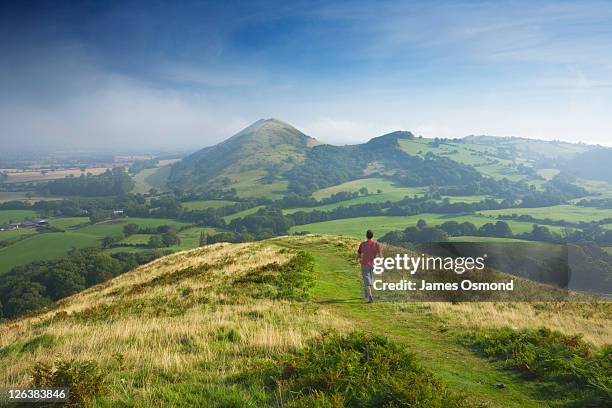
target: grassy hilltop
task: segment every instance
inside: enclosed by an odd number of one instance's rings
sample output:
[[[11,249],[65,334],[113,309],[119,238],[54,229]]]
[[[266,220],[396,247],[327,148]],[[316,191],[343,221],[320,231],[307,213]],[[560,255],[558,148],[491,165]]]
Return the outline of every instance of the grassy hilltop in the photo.
[[[419,406],[494,407],[576,406],[587,401],[598,407],[610,402],[610,373],[605,367],[606,347],[612,342],[611,303],[441,303],[381,302],[366,306],[360,298],[360,280],[354,260],[355,239],[330,236],[283,237],[253,243],[212,245],[167,256],[63,300],[46,311],[0,324],[0,384],[28,385],[33,376],[46,386],[68,379],[88,406],[344,406],[365,398],[370,406],[421,401]],[[522,355],[504,355],[518,335],[524,348]],[[571,361],[573,370],[550,361]]]

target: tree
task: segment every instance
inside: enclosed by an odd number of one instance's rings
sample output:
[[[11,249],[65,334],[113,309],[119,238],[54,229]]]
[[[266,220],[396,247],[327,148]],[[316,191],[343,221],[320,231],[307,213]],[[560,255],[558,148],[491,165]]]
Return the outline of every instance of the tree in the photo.
[[[40,309],[50,303],[50,300],[44,296],[45,290],[44,286],[35,282],[30,282],[23,280],[25,281],[16,281],[6,300],[4,311],[6,316],[11,317],[23,314],[32,311]]]
[[[152,235],[149,239],[148,243],[148,247],[151,248],[160,248],[164,246],[164,244],[160,236],[156,235]]]
[[[364,196],[367,196],[369,192],[369,190],[365,187],[363,187],[359,189],[359,193]]]
[[[201,231],[199,241],[199,247],[204,246],[208,244],[208,235],[205,231]]]
[[[47,293],[54,301],[81,291],[85,288],[85,281],[84,276],[80,274],[80,267],[67,259],[63,259],[50,266],[50,271],[47,275],[46,281]]]
[[[498,237],[512,237],[513,235],[512,231],[508,224],[506,222],[502,221],[497,221],[495,225],[495,236]]]
[[[139,231],[139,227],[137,224],[131,223],[129,223],[123,227],[123,231],[125,235],[126,236],[130,236],[138,233]]]
[[[422,219],[419,219],[417,222],[416,226],[418,229],[422,229],[426,227],[427,225],[426,221]]]
[[[180,239],[176,233],[177,232],[170,232],[163,234],[161,237],[161,241],[163,242],[164,246],[168,246],[167,247],[180,244]]]

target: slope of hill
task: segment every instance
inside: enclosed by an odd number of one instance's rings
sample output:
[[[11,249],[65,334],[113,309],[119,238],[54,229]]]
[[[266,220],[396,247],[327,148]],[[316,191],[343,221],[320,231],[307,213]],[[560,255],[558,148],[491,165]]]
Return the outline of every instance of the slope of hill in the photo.
[[[400,146],[400,141],[415,139],[411,132],[399,131],[374,138],[365,144],[344,146],[318,145],[315,139],[309,137],[287,124],[275,119],[258,121],[225,141],[194,153],[173,166],[168,183],[178,189],[200,192],[218,198],[229,192],[241,196],[277,197],[288,192],[308,194],[318,189],[369,176],[382,176],[392,178],[407,186],[420,186],[443,181],[447,184],[465,184],[479,180],[480,174],[475,170],[463,164],[438,155],[423,157],[406,153]]]
[[[612,168],[609,163],[612,163],[612,148],[599,148],[588,151],[581,154],[577,155],[562,166],[563,170],[575,176],[586,179],[604,181],[612,184]]]
[[[292,168],[295,164],[303,162],[306,153],[317,141],[285,123],[275,119],[261,119],[228,139],[216,145],[205,148],[187,157],[173,167],[169,179],[169,184],[180,188],[198,191],[223,190],[233,188],[244,195],[250,195],[253,185],[259,185],[266,192],[283,192],[287,185],[282,183],[281,173]]]
[[[362,339],[378,351],[403,349],[416,355],[414,363],[402,361],[403,370],[379,373],[378,382],[368,379],[368,395],[377,395],[377,388],[410,377],[411,387],[394,395],[402,401],[423,401],[426,395],[447,398],[441,406],[534,407],[577,401],[584,396],[570,387],[554,393],[540,391],[554,389],[552,383],[522,379],[461,345],[458,339],[465,331],[499,326],[526,327],[546,326],[570,335],[581,333],[597,346],[611,343],[610,304],[594,302],[586,304],[576,303],[535,304],[379,302],[368,306],[361,301],[358,270],[351,261],[356,240],[327,236],[285,237],[249,244],[218,244],[167,256],[64,300],[51,309],[35,315],[0,324],[0,384],[28,385],[33,373],[52,378],[92,379],[98,394],[89,406],[301,406],[346,398],[358,384],[355,370],[342,393],[326,397],[325,390],[312,394],[318,385],[308,388],[307,366],[312,365],[324,371],[340,361],[325,360],[310,343],[332,328],[342,334],[356,329],[388,336],[400,349],[366,336]],[[337,344],[354,344],[356,336]],[[356,358],[347,348],[342,356]]]

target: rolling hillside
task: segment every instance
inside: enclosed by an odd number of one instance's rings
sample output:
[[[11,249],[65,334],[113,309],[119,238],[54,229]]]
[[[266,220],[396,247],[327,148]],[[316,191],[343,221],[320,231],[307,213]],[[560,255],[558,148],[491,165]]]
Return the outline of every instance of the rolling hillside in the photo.
[[[257,195],[263,192],[269,194],[277,194],[286,191],[286,181],[279,177],[281,173],[304,161],[307,150],[317,144],[316,140],[302,133],[290,125],[275,119],[261,119],[230,138],[216,145],[205,148],[187,157],[173,167],[168,182],[185,190],[206,191],[210,190],[223,191],[233,187],[242,195]]]
[[[341,406],[351,399],[351,391],[363,386],[368,397],[386,396],[397,402],[438,400],[426,406],[472,407],[535,407],[559,405],[607,397],[581,391],[572,382],[561,385],[550,379],[521,377],[464,345],[466,331],[476,336],[506,325],[521,330],[543,326],[560,331],[559,338],[583,334],[592,353],[612,340],[609,303],[536,303],[532,304],[379,302],[368,306],[361,301],[359,274],[352,260],[356,240],[330,236],[285,237],[245,244],[218,244],[167,256],[59,302],[56,306],[35,315],[0,324],[0,384],[30,385],[34,373],[48,386],[67,379],[75,386],[91,385],[79,395],[87,406],[313,406],[334,401]],[[365,364],[385,364],[400,355],[399,366],[376,366],[376,381],[361,382],[357,371],[338,384],[331,374],[336,370],[345,370],[342,361],[357,352],[360,342],[369,343],[372,351],[386,357],[377,361],[363,360]],[[339,360],[323,362],[319,348],[340,351]],[[330,388],[318,388],[324,380]],[[338,335],[324,334],[332,330]],[[309,367],[318,367],[315,374]]]
[[[309,194],[319,189],[366,177],[383,177],[392,178],[406,186],[423,186],[437,183],[441,180],[450,185],[464,184],[480,180],[480,174],[470,166],[440,155],[423,156],[408,154],[401,146],[401,142],[415,138],[411,132],[399,131],[373,138],[365,144],[343,146],[319,145],[315,139],[311,138],[289,125],[276,119],[258,121],[225,141],[192,154],[173,166],[168,184],[180,190],[201,192],[215,199],[230,193],[242,197],[253,196],[275,198],[289,193]]]

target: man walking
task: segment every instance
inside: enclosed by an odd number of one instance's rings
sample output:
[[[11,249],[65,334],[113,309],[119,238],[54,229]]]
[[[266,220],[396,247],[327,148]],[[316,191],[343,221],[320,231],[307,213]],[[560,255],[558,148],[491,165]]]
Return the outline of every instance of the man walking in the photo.
[[[382,257],[382,246],[377,242],[373,241],[373,232],[369,229],[366,233],[367,240],[360,243],[358,250],[358,259],[357,259],[361,266],[363,284],[364,296],[368,303],[373,303],[372,292],[372,285],[373,273],[374,259],[378,257]]]

